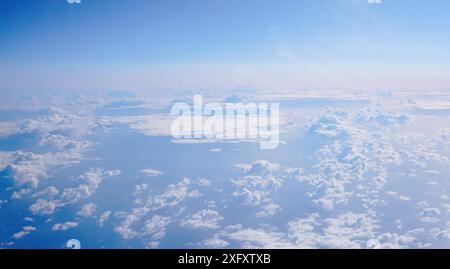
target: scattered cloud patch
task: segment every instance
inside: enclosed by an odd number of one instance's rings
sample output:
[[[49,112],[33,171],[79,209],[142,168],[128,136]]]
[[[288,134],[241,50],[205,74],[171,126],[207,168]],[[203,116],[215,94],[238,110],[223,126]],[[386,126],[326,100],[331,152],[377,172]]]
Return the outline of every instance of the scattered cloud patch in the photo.
[[[80,211],[77,212],[76,215],[82,217],[89,217],[95,214],[96,208],[97,208],[95,204],[93,203],[88,203],[83,206]]]
[[[183,227],[187,227],[193,229],[216,229],[220,228],[219,222],[224,219],[223,218],[217,211],[209,209],[205,209],[190,215],[184,218],[181,222],[181,226]]]
[[[154,169],[146,168],[148,169],[144,169],[140,170],[141,173],[149,177],[153,177],[162,175],[162,172]]]
[[[215,237],[203,240],[200,244],[201,247],[213,249],[225,248],[229,246],[229,243],[226,241],[222,239],[217,236],[215,236]]]
[[[21,231],[14,234],[13,237],[15,239],[19,239],[24,237],[34,231],[36,231],[36,228],[32,226],[24,226]]]
[[[110,211],[105,211],[105,212],[101,214],[98,220],[98,223],[100,227],[103,227],[105,223],[106,222],[108,221],[112,212]]]
[[[163,192],[159,194],[150,194],[146,201],[142,202],[139,207],[132,208],[129,212],[121,212],[116,215],[124,220],[115,227],[114,231],[119,234],[125,239],[130,239],[138,237],[152,237],[154,233],[159,234],[155,232],[153,233],[148,231],[155,231],[151,228],[155,227],[156,223],[168,223],[170,221],[164,217],[152,218],[145,220],[149,216],[151,212],[169,212],[175,209],[188,199],[201,197],[201,193],[197,190],[192,188],[193,182],[188,178],[183,178],[180,182],[173,184],[169,184]]]
[[[62,223],[58,223],[53,225],[52,230],[53,231],[64,231],[75,228],[76,227],[80,224],[77,222],[67,221],[69,222]]]
[[[149,218],[151,219],[146,220],[144,224],[143,235],[150,235],[151,239],[153,240],[157,240],[162,239],[165,235],[166,227],[171,221],[170,217],[167,217],[156,215]]]
[[[51,193],[52,195],[46,199],[40,198],[28,208],[34,215],[50,215],[54,213],[56,209],[63,207],[70,204],[74,204],[80,201],[88,198],[94,194],[104,179],[117,176],[121,174],[121,170],[105,170],[101,168],[93,168],[82,174],[76,181],[80,184],[76,187],[65,188],[61,193],[56,191],[54,187],[46,188],[51,190],[49,191],[44,191],[45,194]]]

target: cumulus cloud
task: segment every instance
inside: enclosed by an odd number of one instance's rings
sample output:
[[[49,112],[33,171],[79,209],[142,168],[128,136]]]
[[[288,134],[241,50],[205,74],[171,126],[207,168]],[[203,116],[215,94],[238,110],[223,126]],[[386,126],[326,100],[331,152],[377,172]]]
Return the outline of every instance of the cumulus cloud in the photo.
[[[95,212],[97,207],[96,206],[94,203],[88,203],[83,206],[80,211],[77,212],[76,215],[82,217],[88,217],[92,216]]]
[[[239,247],[248,248],[344,248],[367,248],[367,243],[371,240],[378,240],[380,248],[411,248],[421,246],[417,239],[420,234],[423,234],[423,230],[411,230],[404,234],[388,233],[379,233],[377,221],[367,214],[361,214],[351,212],[340,214],[334,217],[322,218],[319,214],[315,213],[311,214],[304,218],[298,218],[288,222],[288,228],[286,232],[282,232],[275,228],[245,228],[238,226],[230,228],[217,236],[228,238],[228,240],[239,243]]]
[[[201,186],[209,186],[211,185],[211,181],[205,178],[202,178],[198,180],[198,184]]]
[[[82,159],[82,153],[92,144],[85,137],[94,125],[92,118],[84,112],[83,105],[79,105],[78,110],[70,110],[66,108],[51,108],[49,114],[39,117],[11,122],[3,130],[3,123],[0,133],[1,138],[17,141],[18,146],[14,150],[6,152],[1,152],[0,171],[1,176],[13,181],[14,185],[12,189],[14,199],[19,199],[31,193],[38,188],[40,181],[51,177],[59,169],[79,163]],[[31,144],[34,149],[30,152],[30,142],[25,143],[21,143],[21,137],[26,137],[25,141],[32,140]]]
[[[81,0],[67,0],[67,3],[72,4],[81,4]]]
[[[241,247],[244,248],[250,249],[257,248],[255,249],[266,248],[275,248],[273,249],[282,248],[294,248],[295,246],[290,242],[283,233],[274,231],[267,231],[263,229],[244,228],[236,231],[229,232],[226,237],[233,241],[237,241],[242,243]]]
[[[200,192],[197,190],[191,190],[190,187],[191,181],[189,178],[185,178],[177,184],[170,184],[167,188],[165,192],[159,195],[150,197],[147,202],[146,205],[149,209],[154,210],[158,210],[162,209],[166,207],[173,207],[177,205],[186,199],[191,198],[195,198],[200,196]]]
[[[36,231],[36,228],[32,226],[24,226],[21,231],[14,234],[13,237],[15,239],[19,239],[24,237],[34,231]]]
[[[114,228],[114,231],[119,234],[125,239],[130,239],[135,237],[141,234],[142,226],[137,225],[141,220],[149,211],[149,209],[145,207],[141,207],[137,208],[133,208],[130,212],[125,213],[123,217],[124,219],[119,225]]]
[[[50,186],[43,190],[44,191],[37,192],[31,196],[34,198],[44,198],[51,199],[55,197],[59,194],[59,190],[55,187],[54,186]]]
[[[244,177],[236,178],[231,180],[237,189],[233,194],[235,197],[244,197],[246,205],[260,206],[262,210],[257,213],[257,217],[265,217],[273,215],[278,211],[279,207],[272,199],[271,195],[283,185],[283,178],[286,173],[279,164],[270,162],[266,160],[258,160],[250,164],[240,164],[236,166],[244,170]]]
[[[80,224],[77,222],[67,221],[69,222],[62,223],[58,223],[53,225],[52,230],[53,231],[64,231],[75,228],[76,227]]]
[[[229,243],[226,241],[222,239],[217,236],[215,236],[215,237],[203,240],[200,244],[201,247],[215,249],[221,248],[225,248],[229,246]]]
[[[157,248],[171,226],[177,224],[188,229],[211,229],[201,239],[187,246],[213,247],[338,248],[365,248],[370,240],[376,240],[381,248],[427,247],[447,245],[450,239],[449,227],[443,227],[449,211],[447,188],[442,188],[441,182],[448,174],[446,168],[449,164],[449,131],[443,118],[404,115],[404,109],[386,110],[377,104],[376,108],[347,109],[331,108],[298,112],[304,114],[285,113],[296,127],[299,135],[287,157],[277,155],[277,163],[262,159],[238,165],[239,171],[227,180],[202,179],[200,174],[196,180],[186,179],[164,186],[143,183],[136,185],[129,204],[124,205],[125,211],[105,211],[94,220],[103,228],[108,220],[119,235],[134,245],[141,243],[148,248]],[[51,215],[69,204],[79,210],[73,223],[78,225],[79,217],[96,215],[95,203],[84,204],[105,184],[105,179],[119,175],[121,171],[92,168],[56,187],[47,185],[42,180],[53,176],[58,169],[75,164],[82,160],[82,135],[89,132],[77,128],[80,118],[59,113],[51,119],[30,121],[21,125],[0,123],[0,134],[38,131],[37,140],[52,148],[52,152],[0,151],[0,173],[5,182],[14,186],[5,190],[15,198],[29,197],[32,203],[29,208],[33,214]],[[236,209],[247,217],[242,225],[222,227],[222,220]],[[144,130],[151,119],[138,116],[128,123]],[[401,214],[391,215],[392,211],[410,213],[415,201],[430,201],[417,204],[414,218]],[[162,172],[150,168],[141,170],[141,176],[159,176]],[[273,224],[272,219],[251,219],[273,216],[281,213],[285,222]],[[12,236],[17,240],[33,231],[25,227]],[[55,229],[64,230],[75,224],[57,223]],[[0,206],[12,206],[19,201],[0,200]],[[193,203],[208,209],[190,211]],[[408,188],[401,188],[404,180],[408,180]],[[293,168],[283,164],[283,160],[288,161]],[[78,133],[68,137],[65,133]],[[58,129],[58,123],[65,127]],[[185,242],[179,241],[177,247]],[[205,199],[189,200],[201,197]]]
[[[192,181],[187,178],[183,178],[179,183],[168,185],[162,193],[155,195],[150,195],[143,205],[135,208],[128,212],[122,212],[119,216],[124,219],[120,224],[115,227],[114,231],[119,234],[125,239],[130,239],[139,236],[148,236],[152,234],[147,231],[152,227],[153,222],[148,222],[146,226],[143,220],[151,212],[166,210],[171,210],[178,206],[187,199],[200,197],[201,193],[196,189],[192,189]],[[166,222],[170,220],[158,218],[149,220],[156,221]]]
[[[120,170],[105,170],[101,168],[93,168],[79,176],[80,177],[76,180],[81,184],[76,187],[65,188],[61,193],[54,191],[55,187],[50,187],[51,192],[54,196],[59,193],[54,199],[39,199],[28,208],[33,214],[44,215],[50,215],[54,213],[57,208],[63,207],[69,204],[74,204],[80,201],[88,198],[94,194],[104,179],[120,175]]]
[[[422,212],[420,214],[420,220],[424,222],[431,223],[435,223],[439,221],[439,218],[441,214],[440,210],[437,208],[424,208]]]
[[[342,111],[322,115],[307,126],[309,139],[321,141],[320,146],[314,153],[314,157],[317,162],[308,173],[298,177],[299,181],[306,183],[311,187],[310,196],[314,203],[326,209],[332,209],[338,206],[345,206],[353,196],[361,199],[366,208],[376,203],[383,204],[386,202],[377,198],[378,192],[386,184],[388,176],[387,166],[401,166],[400,154],[393,144],[387,142],[376,130],[384,130],[380,128],[378,120],[384,123],[385,121],[393,124],[398,121],[403,122],[403,116],[394,116],[383,111],[373,111],[369,109],[353,113]],[[366,125],[373,122],[376,126],[368,128]],[[358,183],[358,189],[353,187]],[[408,199],[404,195],[401,199]]]
[[[101,214],[98,220],[98,223],[100,227],[103,227],[106,221],[108,221],[112,212],[110,211],[105,211],[105,212]]]
[[[63,167],[75,164],[79,162],[80,156],[80,152],[68,152],[46,153],[39,154],[28,152],[17,151],[10,153],[9,159],[12,161],[0,170],[0,174],[13,180],[16,188],[27,188],[36,189],[38,186],[41,179],[48,178],[51,174],[50,172],[59,167]]]
[[[150,241],[150,242],[146,244],[146,247],[150,249],[155,249],[159,247],[160,243],[161,242],[155,241]]]
[[[370,4],[382,4],[382,0],[367,0],[367,3]]]
[[[430,234],[436,239],[443,241],[447,241],[450,240],[450,220],[443,229],[437,227],[430,230]]]
[[[209,209],[204,209],[200,211],[190,215],[184,218],[181,222],[181,226],[184,227],[188,227],[194,229],[216,229],[220,228],[219,222],[224,219],[223,218],[217,211]]]
[[[151,239],[153,240],[157,240],[162,239],[165,235],[166,227],[171,221],[170,217],[167,217],[156,215],[154,216],[153,216],[149,219],[145,221],[143,229],[143,235],[150,235]]]
[[[38,215],[49,215],[54,213],[56,209],[59,205],[58,201],[52,200],[38,199],[35,203],[30,206],[29,209],[33,214]]]
[[[149,185],[145,183],[137,185],[135,187],[135,192],[132,194],[135,196],[139,195],[145,192],[149,187]]]
[[[62,204],[72,204],[89,197],[96,191],[104,179],[117,176],[121,174],[121,170],[105,170],[101,168],[96,168],[88,171],[81,175],[77,181],[80,182],[80,186],[73,188],[68,188],[64,189],[60,196],[60,200]]]

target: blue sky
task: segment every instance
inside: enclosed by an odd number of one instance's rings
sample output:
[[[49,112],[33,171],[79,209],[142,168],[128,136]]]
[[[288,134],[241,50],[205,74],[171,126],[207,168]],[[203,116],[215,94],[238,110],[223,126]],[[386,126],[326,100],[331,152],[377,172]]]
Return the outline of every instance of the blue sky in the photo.
[[[422,1],[410,0],[384,0],[379,4],[369,4],[367,0],[311,0],[307,1],[289,0],[278,1],[252,0],[245,1],[227,0],[176,0],[154,1],[82,0],[80,4],[69,4],[66,0],[12,1],[0,2],[0,67],[1,89],[88,89],[120,88],[153,90],[176,88],[222,88],[242,86],[273,90],[277,88],[295,89],[314,88],[383,89],[400,89],[449,88],[450,37],[447,33],[450,25],[448,14],[450,3],[445,0]]]
[[[85,0],[71,4],[64,0],[0,0],[0,248],[63,248],[69,239],[80,239],[82,248],[223,248],[450,248],[450,35],[449,0],[443,0],[278,0]],[[263,104],[277,102],[280,108],[280,145],[274,150],[263,150],[258,139],[223,140],[179,140],[172,137],[170,108],[177,102],[192,104],[193,96],[202,93],[204,102]]]

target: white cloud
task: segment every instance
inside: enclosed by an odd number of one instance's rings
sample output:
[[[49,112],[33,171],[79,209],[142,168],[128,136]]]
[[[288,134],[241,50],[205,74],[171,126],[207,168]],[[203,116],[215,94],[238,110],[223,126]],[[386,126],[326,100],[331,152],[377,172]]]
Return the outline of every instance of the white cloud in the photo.
[[[166,226],[170,224],[171,220],[170,217],[166,217],[157,215],[154,215],[149,219],[145,221],[143,229],[143,235],[150,235],[152,240],[157,240],[162,239],[165,235]]]
[[[82,104],[75,112],[53,107],[54,102],[51,107],[49,104],[42,105],[47,109],[50,106],[50,114],[36,118],[16,121],[8,124],[6,132],[3,127],[0,136],[22,135],[33,139],[33,147],[38,148],[38,151],[31,152],[27,152],[27,147],[13,151],[0,153],[0,172],[14,181],[14,188],[13,199],[19,199],[28,194],[38,187],[41,180],[46,179],[52,176],[58,168],[62,168],[79,163],[82,158],[82,153],[92,144],[84,138],[94,125],[94,121],[92,117],[86,114]],[[23,109],[24,104],[18,108]]]
[[[18,239],[22,238],[27,235],[31,233],[32,231],[36,231],[36,228],[32,226],[24,226],[21,231],[14,234],[13,237],[13,238]]]
[[[6,200],[0,200],[0,209],[1,209],[3,205],[7,204],[8,201]]]
[[[262,176],[271,174],[274,172],[279,171],[281,167],[280,165],[276,163],[272,163],[266,160],[258,160],[250,164],[241,164],[237,165],[237,167],[242,168],[246,174],[251,175],[258,175]]]
[[[125,239],[130,239],[135,237],[139,235],[142,228],[143,227],[138,227],[137,223],[139,223],[142,218],[149,212],[149,209],[145,207],[140,207],[138,208],[134,208],[124,216],[124,220],[116,227],[115,227],[114,231],[119,234]]]
[[[423,230],[414,230],[410,231],[405,234],[401,235],[394,233],[386,233],[379,235],[376,239],[380,244],[380,248],[385,249],[395,249],[414,248],[421,247],[421,246],[416,237],[417,234],[422,233],[423,233]]]
[[[177,184],[170,184],[167,188],[165,192],[159,195],[155,196],[149,198],[146,204],[147,207],[152,210],[159,210],[166,207],[173,207],[177,205],[186,199],[191,198],[195,198],[200,196],[200,192],[197,190],[192,190],[188,187],[191,183],[191,179],[185,178]]]
[[[277,212],[280,207],[272,200],[271,195],[283,185],[283,179],[287,174],[285,170],[278,164],[270,162],[266,160],[258,160],[250,164],[240,164],[236,166],[244,170],[245,175],[243,177],[231,180],[237,189],[233,194],[235,197],[244,197],[246,205],[260,206],[262,210],[257,213],[257,217],[265,217],[273,215]]]
[[[222,239],[217,236],[215,236],[215,237],[203,240],[200,244],[202,247],[214,249],[223,248],[225,248],[229,246],[229,243],[226,241]]]
[[[199,191],[191,188],[191,179],[185,178],[177,183],[168,185],[165,191],[158,195],[151,195],[144,204],[143,206],[134,208],[129,212],[124,212],[119,216],[125,219],[113,230],[125,239],[130,239],[139,236],[149,235],[145,228],[143,220],[149,213],[154,211],[169,210],[173,209],[187,199],[199,197],[201,195]]]
[[[218,234],[222,237],[225,237],[234,242],[240,243],[239,247],[248,248],[342,248],[346,249],[351,248],[367,248],[367,243],[371,240],[377,240],[380,244],[380,248],[412,248],[421,246],[417,239],[417,235],[423,233],[423,230],[413,230],[401,235],[394,233],[378,233],[379,226],[375,220],[370,216],[366,214],[359,214],[350,212],[323,219],[317,213],[311,214],[305,218],[292,220],[288,222],[288,228],[287,232],[280,232],[278,229],[271,227],[265,229],[261,228],[243,228],[238,226],[233,228],[229,228],[224,232]]]
[[[30,206],[29,209],[33,214],[38,215],[49,215],[53,214],[58,206],[59,206],[57,201],[51,200],[38,199],[35,203]]]
[[[436,228],[430,230],[430,233],[434,238],[439,240],[450,241],[450,222],[447,222],[446,227],[442,228],[444,229]]]
[[[55,187],[53,186],[49,186],[51,187],[48,187],[42,191],[36,193],[31,196],[34,198],[39,198],[43,197],[44,198],[51,199],[58,195],[59,194],[59,190]]]
[[[263,160],[238,166],[243,172],[229,181],[207,180],[184,180],[161,189],[159,185],[140,184],[135,187],[135,202],[128,205],[136,207],[124,212],[115,212],[114,216],[120,218],[118,223],[111,221],[116,226],[116,232],[124,238],[135,238],[148,247],[159,247],[159,240],[166,232],[166,222],[177,223],[185,227],[215,229],[216,235],[207,234],[206,240],[199,239],[194,245],[206,247],[224,247],[237,245],[247,247],[299,247],[318,248],[341,247],[358,248],[367,246],[367,240],[373,239],[379,241],[381,248],[425,247],[431,242],[438,247],[448,243],[437,240],[449,240],[449,229],[441,226],[441,222],[446,220],[450,206],[445,207],[440,199],[448,191],[439,184],[447,176],[449,136],[447,122],[430,116],[422,119],[379,109],[363,109],[359,111],[330,108],[324,113],[302,112],[305,119],[293,123],[298,129],[298,150],[286,160],[305,169],[293,168]],[[74,184],[60,190],[54,187],[40,188],[43,179],[53,176],[58,168],[68,166],[81,160],[77,145],[71,156],[53,152],[46,154],[21,151],[11,152],[0,152],[0,171],[6,172],[16,184],[13,197],[17,198],[24,197],[36,199],[29,210],[36,214],[49,215],[66,205],[83,202],[97,192],[106,178],[119,175],[120,171],[96,169],[91,169],[79,177],[71,178],[63,184]],[[220,193],[205,193],[205,199],[200,201],[212,211],[222,208],[236,209],[261,217],[268,217],[277,214],[303,216],[271,227],[263,219],[245,220],[246,228],[220,229],[219,221],[210,221],[206,214],[196,213],[185,215],[191,209],[187,199],[200,197],[200,191],[216,191],[220,185]],[[61,149],[80,140],[44,133],[40,140],[56,149]],[[392,217],[389,212],[398,211],[409,215],[411,202],[429,199],[432,195],[438,199],[419,205],[415,221],[402,214]],[[112,215],[112,211],[102,212],[97,221],[101,227]],[[291,204],[293,200],[284,198],[285,190],[294,187],[286,192],[290,195],[295,194],[296,208]],[[148,176],[158,176],[160,171],[149,168]],[[30,130],[45,121],[28,122]],[[21,230],[16,234],[19,238],[27,235],[27,230]],[[404,179],[408,179],[409,188],[400,188]],[[0,205],[7,203],[12,206],[18,201],[4,201]],[[436,184],[421,188],[422,184],[428,184],[432,181]],[[302,215],[306,212],[320,212],[320,214]],[[408,227],[420,228],[409,232]],[[49,126],[41,128],[49,130],[55,127]],[[409,173],[417,178],[407,178]],[[233,196],[228,193],[230,185]],[[311,124],[304,126],[312,118]],[[14,131],[8,127],[6,132]]]
[[[50,172],[59,167],[63,167],[78,163],[81,156],[79,152],[67,152],[45,153],[40,154],[28,152],[19,151],[15,152],[11,152],[9,157],[12,161],[7,166],[3,167],[1,172],[6,174],[11,177],[14,181],[16,188],[30,188],[34,189],[38,187],[39,181],[41,179],[48,178],[51,174]]]
[[[29,222],[33,222],[34,224],[35,220],[34,219],[29,217],[25,217],[24,220],[25,221]]]
[[[387,191],[386,194],[396,198],[397,199],[401,201],[409,201],[412,199],[408,197],[400,194],[398,192],[392,191]]]
[[[142,134],[150,136],[171,136],[171,126],[172,122],[176,117],[169,115],[160,114],[162,115],[129,116],[109,117],[102,117],[100,121],[101,125],[107,126],[119,124],[126,124],[132,129]]]
[[[367,3],[370,4],[382,4],[382,0],[367,0]]]
[[[103,227],[106,221],[108,221],[112,212],[110,211],[105,211],[105,212],[101,214],[99,218],[98,223],[100,227]]]
[[[211,185],[211,181],[205,178],[202,178],[198,180],[198,184],[201,186],[209,186]]]
[[[200,211],[190,215],[184,218],[181,222],[181,226],[184,227],[188,227],[194,229],[216,229],[220,228],[219,222],[223,220],[223,218],[217,211],[209,209],[204,209]]]
[[[146,169],[144,169],[140,170],[141,173],[147,176],[152,177],[158,176],[162,175],[162,172],[160,171],[148,168]]]
[[[283,233],[271,231],[266,231],[262,229],[241,229],[239,230],[231,232],[225,235],[231,240],[232,240],[244,243],[240,247],[250,249],[256,248],[257,249],[265,248],[269,249],[286,248],[296,248],[286,237]]]
[[[64,189],[59,198],[62,205],[75,203],[83,199],[85,199],[93,195],[101,183],[102,183],[103,179],[117,176],[121,174],[120,170],[105,170],[101,168],[94,168],[96,169],[91,169],[83,174],[79,177],[78,182],[80,182],[80,186],[73,188],[68,188]]]
[[[94,203],[88,203],[83,206],[80,211],[77,212],[76,215],[82,217],[88,217],[92,216],[95,212],[97,207],[96,206]]]
[[[332,218],[323,219],[322,220],[318,214],[312,214],[304,219],[297,219],[289,222],[289,237],[293,239],[296,245],[301,248],[364,248],[367,241],[370,239],[375,237],[375,232],[378,227],[373,219],[369,216],[365,214],[345,213]]]
[[[81,175],[77,180],[81,184],[77,187],[65,188],[58,196],[52,199],[39,199],[33,204],[28,208],[33,214],[46,215],[50,215],[54,213],[57,208],[63,207],[69,204],[73,204],[88,198],[95,193],[97,189],[104,179],[120,175],[120,170],[106,170],[99,168],[92,168],[86,172]],[[51,193],[56,195],[54,189],[54,187],[50,187]]]
[[[262,206],[261,211],[260,211],[256,213],[256,217],[261,218],[272,216],[276,214],[281,208],[282,207],[273,202],[267,202]]]
[[[437,208],[424,208],[422,212],[420,214],[420,220],[424,222],[431,223],[435,223],[439,221],[439,218],[441,214],[440,210]]]
[[[53,231],[65,231],[69,229],[71,229],[77,227],[79,223],[78,222],[74,222],[68,221],[69,222],[62,223],[58,223],[53,225],[52,230]]]
[[[149,185],[145,183],[141,184],[135,186],[135,190],[133,194],[135,196],[139,195],[145,192],[149,187]]]
[[[399,166],[402,164],[400,152],[392,142],[387,139],[388,135],[383,133],[408,122],[405,116],[380,110],[365,109],[357,112],[339,111],[321,115],[307,126],[307,134],[306,138],[321,141],[320,146],[313,154],[316,164],[297,179],[309,185],[307,192],[314,204],[318,205],[326,209],[332,209],[338,206],[344,206],[348,204],[350,199],[354,197],[361,200],[365,208],[375,204],[382,205],[387,202],[379,198],[379,193],[388,180],[389,176],[387,167]],[[408,200],[407,196],[398,196],[398,200]],[[356,183],[359,188],[354,188]]]
[[[16,233],[12,236],[14,237],[12,238],[19,239],[29,234],[30,233],[25,231],[21,231]]]
[[[147,244],[147,248],[151,249],[155,249],[159,247],[160,243],[161,242],[156,241],[152,241],[148,243]]]
[[[81,4],[81,0],[67,0],[67,3],[72,4]]]

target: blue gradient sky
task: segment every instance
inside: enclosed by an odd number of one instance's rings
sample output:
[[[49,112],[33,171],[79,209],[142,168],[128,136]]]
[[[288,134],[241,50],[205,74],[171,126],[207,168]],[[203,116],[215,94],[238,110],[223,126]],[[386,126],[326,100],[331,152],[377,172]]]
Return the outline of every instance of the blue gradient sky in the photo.
[[[280,89],[328,88],[369,89],[450,89],[450,16],[450,2],[446,0],[383,0],[381,4],[370,4],[365,0],[289,0],[277,1],[255,0],[167,0],[161,1],[131,0],[82,0],[82,4],[70,4],[65,0],[6,0],[0,2],[0,68],[1,90],[16,89],[100,89],[119,88],[152,90],[178,88],[222,88],[242,86],[273,90]]]

